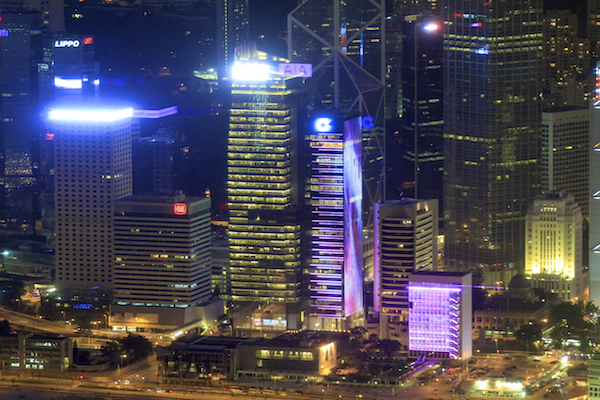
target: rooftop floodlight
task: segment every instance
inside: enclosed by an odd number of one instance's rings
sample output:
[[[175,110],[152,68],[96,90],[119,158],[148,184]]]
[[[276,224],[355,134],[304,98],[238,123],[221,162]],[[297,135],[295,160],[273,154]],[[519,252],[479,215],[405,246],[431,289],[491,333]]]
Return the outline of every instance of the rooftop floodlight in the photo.
[[[132,117],[133,113],[133,108],[126,108],[124,109],[108,110],[104,109],[94,110],[80,110],[58,109],[49,110],[48,117],[50,120],[79,121],[86,121],[109,122]]]
[[[71,89],[81,89],[82,87],[82,79],[67,79],[59,77],[54,77],[54,86],[58,88]]]
[[[270,71],[270,67],[268,64],[251,62],[245,63],[237,63],[232,66],[232,79],[236,80],[257,81],[265,81],[269,79]]]
[[[431,32],[438,30],[438,24],[434,23],[429,23],[425,25],[424,25],[423,29],[426,31]]]

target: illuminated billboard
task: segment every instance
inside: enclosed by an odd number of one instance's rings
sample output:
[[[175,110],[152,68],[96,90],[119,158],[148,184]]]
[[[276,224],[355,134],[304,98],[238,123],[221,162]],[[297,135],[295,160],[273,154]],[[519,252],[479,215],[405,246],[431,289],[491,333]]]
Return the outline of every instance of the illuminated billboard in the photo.
[[[344,121],[344,135],[343,158],[344,182],[343,186],[344,196],[344,236],[345,240],[344,249],[344,308],[345,316],[350,316],[363,309],[363,295],[362,290],[363,286],[362,271],[362,150],[362,131],[360,118]]]

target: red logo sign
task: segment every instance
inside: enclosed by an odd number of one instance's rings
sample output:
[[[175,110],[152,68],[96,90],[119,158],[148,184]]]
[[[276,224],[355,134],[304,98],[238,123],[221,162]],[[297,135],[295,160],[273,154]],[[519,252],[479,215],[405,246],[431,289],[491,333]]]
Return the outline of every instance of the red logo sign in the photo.
[[[179,215],[185,215],[187,212],[187,205],[184,203],[176,203],[175,205],[174,203],[173,210],[174,214]]]
[[[85,37],[83,40],[83,44],[86,45],[94,44],[93,43],[93,38],[91,37]]]

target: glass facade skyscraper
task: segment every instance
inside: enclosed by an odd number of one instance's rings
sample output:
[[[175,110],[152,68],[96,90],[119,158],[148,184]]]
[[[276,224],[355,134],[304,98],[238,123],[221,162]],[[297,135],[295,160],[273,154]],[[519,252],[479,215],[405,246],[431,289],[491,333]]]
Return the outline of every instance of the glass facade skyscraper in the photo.
[[[231,298],[237,302],[300,303],[300,225],[298,207],[299,200],[297,135],[298,113],[298,99],[290,85],[291,81],[272,75],[267,64],[249,63],[234,66],[231,94],[232,98],[229,122],[228,155],[229,242],[230,246]],[[246,72],[247,77],[236,77],[236,67]]]
[[[499,3],[483,2],[471,0],[448,0],[447,5],[446,29],[444,43],[445,80],[444,147],[445,156],[444,173],[446,235],[445,244],[447,266],[454,270],[521,268],[524,258],[525,216],[529,205],[540,191],[541,119],[542,3],[538,0],[509,0]]]

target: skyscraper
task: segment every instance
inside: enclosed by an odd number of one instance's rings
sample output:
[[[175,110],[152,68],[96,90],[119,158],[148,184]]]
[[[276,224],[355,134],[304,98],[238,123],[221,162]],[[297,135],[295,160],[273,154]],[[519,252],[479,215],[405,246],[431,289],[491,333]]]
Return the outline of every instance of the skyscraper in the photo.
[[[524,260],[525,214],[533,198],[540,192],[541,117],[542,2],[538,0],[509,0],[499,4],[469,0],[448,0],[445,37],[444,130],[444,141],[445,238],[446,265],[452,270],[522,268]]]
[[[589,208],[589,299],[600,304],[600,174],[594,173],[589,173],[589,180],[590,199]],[[598,98],[590,103],[590,153],[589,172],[600,170],[600,152],[594,150],[600,148],[600,100]],[[596,76],[600,76],[600,69],[597,68]]]
[[[389,337],[388,328],[391,323],[397,325],[408,322],[409,307],[408,290],[409,277],[411,273],[419,271],[437,271],[438,200],[421,200],[404,198],[375,204],[375,212],[374,310],[379,314],[381,338]]]
[[[35,118],[37,91],[35,66],[37,61],[41,61],[42,44],[41,39],[39,13],[2,13],[0,24],[0,83],[2,95],[0,108],[0,230],[7,234],[30,234],[40,217],[39,208],[39,190],[37,186],[39,178],[38,159],[38,126]]]
[[[114,200],[131,195],[132,190],[131,139],[131,126],[132,108],[113,102],[100,103],[90,99],[77,104],[52,105],[48,114],[49,129],[54,134],[55,168],[55,196],[56,246],[55,257],[57,286],[63,289],[83,290],[95,287],[103,291],[111,291],[113,287],[113,236],[112,232]]]
[[[300,212],[299,203],[302,198],[299,185],[298,147],[299,99],[294,88],[294,79],[288,79],[272,74],[272,68],[268,63],[249,62],[233,65],[228,144],[228,179],[231,298],[234,302],[276,303],[296,309],[297,316],[300,299]],[[293,322],[289,327],[297,326]]]
[[[589,148],[590,126],[590,109],[572,106],[563,106],[545,110],[542,114],[542,191],[550,191],[556,189],[562,189],[573,196],[581,208],[582,216],[585,221],[589,216],[589,167],[590,155]]]
[[[217,35],[218,59],[221,64],[220,72],[222,76],[228,76],[229,69],[235,63],[235,47],[247,44],[249,40],[249,4],[248,0],[217,0]]]
[[[404,191],[411,197],[423,199],[438,199],[442,206],[443,185],[439,185],[443,178],[443,76],[442,65],[443,43],[443,19],[436,15],[408,15],[402,25],[402,61],[401,65],[402,101],[402,117],[400,127],[400,135],[404,171],[399,172],[405,177],[405,181],[414,181],[413,190]]]
[[[306,197],[308,212],[307,244],[310,256],[307,268],[307,277],[309,304],[309,315],[308,328],[319,330],[343,330],[359,324],[360,319],[364,317],[363,308],[362,261],[362,176],[361,155],[362,143],[361,124],[358,118],[343,122],[331,115],[317,114],[309,123],[309,133],[306,138],[310,151],[310,171],[306,180]]]

